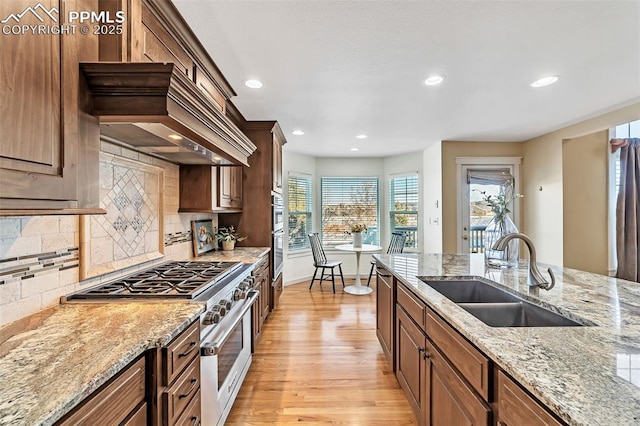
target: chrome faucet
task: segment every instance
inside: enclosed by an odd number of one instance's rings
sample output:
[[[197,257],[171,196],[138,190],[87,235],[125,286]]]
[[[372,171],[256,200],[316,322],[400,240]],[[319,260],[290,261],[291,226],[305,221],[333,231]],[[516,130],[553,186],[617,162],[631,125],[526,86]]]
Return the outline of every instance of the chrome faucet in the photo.
[[[550,267],[548,269],[551,279],[550,283],[547,281],[538,268],[536,261],[536,251],[533,241],[526,235],[522,233],[510,233],[500,237],[493,246],[492,249],[502,251],[506,249],[507,245],[512,239],[517,238],[524,241],[529,250],[529,259],[528,282],[529,286],[534,287],[539,287],[549,291],[555,284],[555,277]]]

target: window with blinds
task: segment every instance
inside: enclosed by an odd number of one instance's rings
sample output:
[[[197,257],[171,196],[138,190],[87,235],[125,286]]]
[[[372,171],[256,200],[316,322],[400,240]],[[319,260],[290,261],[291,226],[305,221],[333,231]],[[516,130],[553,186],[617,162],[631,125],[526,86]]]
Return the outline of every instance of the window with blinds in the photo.
[[[352,242],[352,237],[347,233],[353,224],[363,224],[367,225],[367,231],[363,233],[363,244],[379,244],[379,206],[378,177],[322,177],[321,182],[322,241],[324,245],[333,246]]]
[[[408,175],[390,178],[389,185],[389,201],[390,223],[390,231],[404,233],[406,237],[405,248],[418,248],[418,176],[417,175]]]
[[[312,232],[312,181],[310,176],[292,176],[288,177],[288,226],[289,234],[288,247],[289,251],[301,250],[310,248],[308,234]]]

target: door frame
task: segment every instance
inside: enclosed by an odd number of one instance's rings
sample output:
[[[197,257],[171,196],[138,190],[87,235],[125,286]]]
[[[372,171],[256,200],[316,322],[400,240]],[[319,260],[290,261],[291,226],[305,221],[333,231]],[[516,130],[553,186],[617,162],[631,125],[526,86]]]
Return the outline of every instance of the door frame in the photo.
[[[466,202],[468,210],[468,200],[465,195],[463,190],[466,180],[466,171],[469,169],[495,168],[500,166],[511,167],[514,178],[514,194],[520,193],[520,175],[519,170],[522,157],[455,157],[456,167],[457,193],[456,224],[456,238],[457,242],[456,247],[457,252],[468,254],[469,250],[464,251],[463,237],[463,233],[462,229],[464,216],[463,211]],[[520,227],[520,198],[516,197],[513,202],[512,217],[514,222],[519,229]]]

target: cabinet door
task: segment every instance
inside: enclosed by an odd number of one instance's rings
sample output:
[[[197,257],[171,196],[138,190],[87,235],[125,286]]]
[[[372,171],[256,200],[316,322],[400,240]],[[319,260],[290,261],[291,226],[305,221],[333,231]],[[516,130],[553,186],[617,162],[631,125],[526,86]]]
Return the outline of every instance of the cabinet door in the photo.
[[[426,389],[424,413],[427,425],[436,426],[460,425],[479,426],[489,426],[491,418],[491,410],[487,405],[449,364],[441,353],[428,340],[426,356],[428,361],[426,368]]]
[[[263,296],[261,300],[262,304],[261,306],[262,316],[263,323],[268,315],[270,310],[270,305],[269,296],[271,284],[269,274],[267,269],[267,272],[263,274],[262,279],[261,291]]]
[[[79,131],[79,80],[78,57],[86,58],[86,48],[91,49],[93,35],[82,36],[26,33],[18,35],[8,34],[2,35],[2,47],[0,51],[0,130],[0,209],[40,208],[78,208],[78,170],[82,167],[78,157],[81,135]],[[20,0],[2,0],[0,4],[0,17],[15,16],[34,6],[35,2]],[[66,24],[64,18],[67,7],[73,7],[72,2],[63,2],[59,0],[43,0],[36,4],[43,6],[39,13],[56,9],[61,24]],[[21,16],[19,25],[41,25],[34,12]],[[96,158],[92,168],[97,169],[97,133],[95,139]],[[54,23],[49,17],[44,16],[45,24]]]
[[[273,168],[272,172],[273,176],[273,191],[278,193],[282,193],[282,143],[274,136],[273,143]]]
[[[559,426],[563,424],[546,411],[546,409],[531,397],[514,382],[501,371],[498,375],[498,426],[517,426],[521,425],[538,426]]]
[[[376,293],[376,310],[377,314],[376,325],[376,333],[382,347],[384,353],[392,367],[394,369],[393,354],[394,341],[393,339],[394,321],[393,314],[394,310],[392,281],[393,277],[389,272],[382,268],[376,267],[377,282]]]
[[[397,305],[396,322],[396,376],[407,397],[408,400],[421,425],[424,425],[424,415],[426,367],[427,362],[423,356],[426,348],[426,339],[421,331],[407,315],[401,307]]]
[[[218,187],[219,195],[219,206],[225,208],[242,208],[242,167],[229,166],[227,167],[220,167]]]

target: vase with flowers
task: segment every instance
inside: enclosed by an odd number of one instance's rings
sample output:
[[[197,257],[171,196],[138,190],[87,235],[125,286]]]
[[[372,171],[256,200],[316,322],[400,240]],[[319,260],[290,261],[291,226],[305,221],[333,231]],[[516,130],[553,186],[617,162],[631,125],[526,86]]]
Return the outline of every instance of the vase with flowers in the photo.
[[[354,248],[362,248],[362,233],[367,231],[367,226],[363,223],[357,223],[350,226],[350,233],[353,238],[353,244]]]
[[[513,194],[512,187],[513,183],[511,181],[508,185],[504,185],[499,195],[487,195],[485,191],[480,191],[482,195],[482,199],[492,211],[494,215],[484,231],[484,246],[485,264],[490,267],[505,267],[509,268],[518,266],[519,254],[519,243],[518,239],[514,239],[509,242],[505,250],[501,251],[492,249],[494,244],[503,236],[510,233],[517,233],[518,229],[510,217],[511,209],[514,199],[522,197],[520,194]]]

